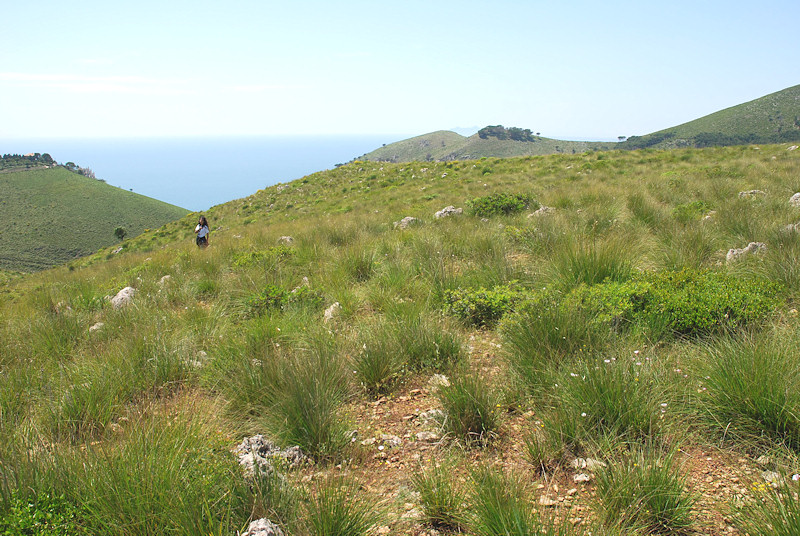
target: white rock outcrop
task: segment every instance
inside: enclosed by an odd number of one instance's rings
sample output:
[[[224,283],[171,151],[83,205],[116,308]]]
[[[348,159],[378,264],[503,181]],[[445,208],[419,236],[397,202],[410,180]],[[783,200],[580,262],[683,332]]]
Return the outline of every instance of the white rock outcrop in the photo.
[[[111,300],[111,304],[114,309],[118,309],[129,305],[132,303],[134,295],[136,294],[136,290],[132,287],[125,287],[116,294]]]
[[[448,206],[434,214],[435,218],[438,219],[455,215],[459,215],[463,213],[463,208],[457,208],[453,206]]]
[[[765,243],[759,242],[751,242],[744,248],[733,248],[728,251],[726,257],[726,262],[730,263],[738,261],[748,255],[761,253],[765,251],[767,247]]]

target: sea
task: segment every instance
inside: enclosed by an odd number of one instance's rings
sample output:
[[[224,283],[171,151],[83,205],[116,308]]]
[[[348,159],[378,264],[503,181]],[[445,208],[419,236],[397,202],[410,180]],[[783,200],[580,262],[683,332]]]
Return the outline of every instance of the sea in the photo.
[[[0,154],[48,153],[58,163],[72,162],[81,167],[91,169],[96,177],[111,185],[194,211],[203,211],[213,206],[250,195],[266,187],[300,178],[315,172],[334,168],[338,164],[346,163],[386,144],[408,138],[408,134],[392,135],[286,136],[228,137],[62,139],[0,139]]]

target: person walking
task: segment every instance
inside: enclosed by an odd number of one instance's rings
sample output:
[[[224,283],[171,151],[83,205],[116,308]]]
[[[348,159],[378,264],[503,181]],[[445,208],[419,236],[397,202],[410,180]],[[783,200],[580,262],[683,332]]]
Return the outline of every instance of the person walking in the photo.
[[[208,242],[210,231],[206,217],[201,215],[197,225],[195,229],[196,236],[196,243],[198,247],[204,248],[208,246],[209,240]]]

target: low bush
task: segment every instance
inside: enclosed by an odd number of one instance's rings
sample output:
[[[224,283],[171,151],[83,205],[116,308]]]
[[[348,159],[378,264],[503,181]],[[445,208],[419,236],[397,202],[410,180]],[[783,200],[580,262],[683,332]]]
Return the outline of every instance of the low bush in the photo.
[[[470,212],[479,217],[488,217],[498,215],[510,215],[521,211],[527,208],[534,202],[538,209],[538,205],[528,194],[518,194],[498,193],[492,195],[475,198],[466,202]]]
[[[247,300],[247,307],[250,315],[257,316],[270,309],[277,310],[282,310],[291,305],[297,305],[320,308],[324,301],[324,296],[319,292],[314,290],[307,286],[300,286],[290,291],[275,285],[267,285],[261,292],[251,295]]]
[[[696,200],[691,202],[678,205],[673,208],[672,214],[675,219],[680,222],[685,223],[695,220],[699,220],[704,215],[712,208],[710,204],[701,200]]]
[[[280,259],[284,259],[289,257],[294,254],[294,249],[286,245],[278,245],[265,250],[251,251],[238,253],[233,256],[231,263],[234,268],[244,268],[249,266],[273,263]]]
[[[73,536],[87,533],[82,527],[81,510],[76,504],[66,499],[63,495],[55,496],[51,493],[41,492],[29,500],[25,500],[14,492],[7,503],[5,511],[0,510],[0,533],[4,536]]]
[[[510,285],[502,285],[491,289],[479,288],[461,288],[444,291],[444,308],[445,312],[454,316],[471,325],[478,327],[494,327],[505,314],[511,311],[524,295],[522,290]]]

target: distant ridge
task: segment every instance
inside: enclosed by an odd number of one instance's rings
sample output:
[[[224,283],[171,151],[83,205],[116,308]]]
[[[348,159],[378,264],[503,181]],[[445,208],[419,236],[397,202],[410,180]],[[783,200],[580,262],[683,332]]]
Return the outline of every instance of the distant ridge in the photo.
[[[596,150],[657,148],[661,149],[739,145],[757,143],[776,143],[800,141],[800,84],[736,106],[731,107],[683,124],[641,136],[633,136],[622,142],[593,142],[560,140],[534,136],[532,141],[521,141],[491,137],[482,138],[479,134],[465,137],[451,131],[438,131],[418,136],[387,145],[361,156],[361,160],[392,162],[425,161],[446,161],[472,159],[487,157],[504,157],[555,154],[560,153],[573,154]],[[492,129],[497,127],[486,127],[480,130]]]
[[[31,272],[51,267],[95,252],[120,241],[115,235],[116,228],[123,228],[127,237],[135,237],[148,228],[158,228],[187,214],[188,210],[109,185],[103,182],[59,166],[0,173],[0,238],[0,270]]]

